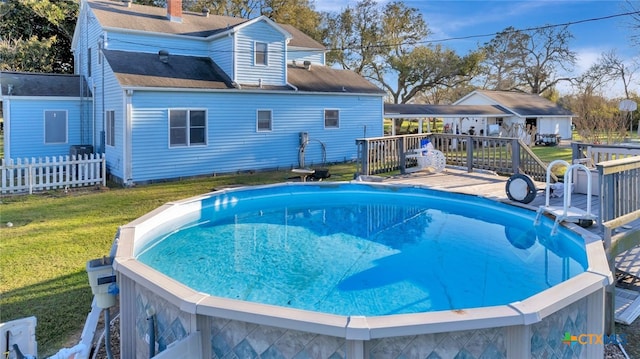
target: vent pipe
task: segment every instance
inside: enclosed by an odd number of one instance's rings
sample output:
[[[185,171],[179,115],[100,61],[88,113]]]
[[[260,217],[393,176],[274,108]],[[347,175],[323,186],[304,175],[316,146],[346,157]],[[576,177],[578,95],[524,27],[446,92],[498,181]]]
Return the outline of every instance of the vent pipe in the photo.
[[[159,60],[163,63],[168,63],[169,59],[169,52],[166,50],[161,50],[158,52]]]

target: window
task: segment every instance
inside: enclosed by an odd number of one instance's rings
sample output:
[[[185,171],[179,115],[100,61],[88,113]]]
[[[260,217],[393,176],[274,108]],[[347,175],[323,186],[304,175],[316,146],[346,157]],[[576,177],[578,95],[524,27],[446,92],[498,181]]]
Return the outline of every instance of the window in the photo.
[[[325,110],[324,113],[324,122],[325,128],[339,128],[339,110]]]
[[[188,110],[169,110],[169,137],[170,147],[196,146],[201,145],[206,145],[206,112],[203,110]]]
[[[105,128],[106,136],[106,145],[113,146],[115,146],[115,111],[111,110],[106,112],[106,130]]]
[[[260,131],[271,131],[272,129],[272,111],[270,110],[258,110],[257,113],[257,130]]]
[[[67,112],[63,110],[47,110],[44,112],[45,120],[45,144],[58,144],[67,142]]]
[[[257,42],[255,44],[255,60],[254,60],[256,65],[268,65],[268,48],[267,43]]]

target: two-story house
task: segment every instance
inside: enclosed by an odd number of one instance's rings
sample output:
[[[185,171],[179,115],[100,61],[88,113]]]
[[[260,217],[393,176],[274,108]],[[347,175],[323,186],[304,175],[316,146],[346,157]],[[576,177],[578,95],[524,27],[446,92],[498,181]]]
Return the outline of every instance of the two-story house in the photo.
[[[82,148],[105,154],[108,172],[114,180],[127,184],[218,173],[292,167],[356,159],[355,139],[366,136],[382,136],[384,92],[354,72],[335,69],[325,65],[325,47],[292,26],[278,24],[263,15],[252,20],[182,11],[181,0],[168,0],[166,8],[138,5],[130,1],[82,0],[72,45],[75,58],[76,75],[52,75],[3,72],[0,76],[5,123],[5,157],[13,158],[69,154],[70,149]]]

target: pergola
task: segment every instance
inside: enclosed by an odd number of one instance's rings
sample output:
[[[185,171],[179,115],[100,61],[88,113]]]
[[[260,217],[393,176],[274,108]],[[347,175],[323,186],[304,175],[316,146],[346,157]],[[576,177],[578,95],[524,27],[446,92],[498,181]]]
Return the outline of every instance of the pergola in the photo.
[[[471,117],[476,118],[508,117],[514,114],[499,105],[438,105],[416,104],[384,104],[384,118],[391,119],[397,119],[418,120],[419,124],[418,129],[418,133],[422,133],[423,121],[428,118],[453,118],[458,120],[455,126],[460,127],[462,119]],[[395,121],[392,121],[392,135],[396,135]],[[427,121],[428,131],[431,131],[429,121]],[[457,128],[452,128],[454,134]]]

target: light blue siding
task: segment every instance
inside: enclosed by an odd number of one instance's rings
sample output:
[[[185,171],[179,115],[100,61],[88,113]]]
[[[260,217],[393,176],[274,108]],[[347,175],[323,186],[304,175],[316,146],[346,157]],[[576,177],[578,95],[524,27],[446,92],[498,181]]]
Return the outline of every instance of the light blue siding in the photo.
[[[319,64],[324,65],[325,63],[325,55],[323,50],[298,49],[289,48],[287,52],[287,58],[288,62],[296,61],[297,62],[302,63],[305,61],[310,61],[315,64]]]
[[[210,43],[210,56],[215,63],[226,73],[229,78],[234,78],[233,59],[233,37],[229,36],[224,36],[226,37],[216,39]]]
[[[110,174],[119,178],[124,178],[124,165],[125,161],[124,154],[125,112],[124,99],[124,91],[116,80],[111,68],[105,62],[105,76],[104,97],[101,88],[95,95],[95,99],[97,104],[96,121],[100,123],[99,127],[102,129],[105,124],[105,115],[103,112],[102,102],[104,98],[104,112],[112,110],[115,111],[115,146],[104,146],[104,152],[106,156],[106,163],[107,169]]]
[[[235,81],[241,84],[258,85],[260,80],[266,85],[285,85],[286,83],[284,63],[285,65],[285,39],[282,33],[281,33],[264,21],[261,21],[241,29],[236,35],[235,51],[237,72],[234,77]],[[254,47],[256,41],[260,42],[264,42],[268,44],[268,66],[254,64]]]
[[[339,162],[356,159],[355,139],[365,136],[365,126],[367,136],[379,136],[383,135],[382,122],[382,99],[377,96],[334,96],[330,95],[225,93],[214,94],[198,93],[167,93],[135,91],[132,102],[135,109],[132,116],[133,171],[132,180],[135,182],[250,170],[298,167],[299,132],[308,132],[310,141],[305,158],[306,165],[322,166],[321,142],[325,145],[327,162]],[[207,122],[208,146],[168,148],[168,108],[207,108]],[[256,132],[256,109],[273,109],[273,130],[269,132]],[[324,108],[340,109],[340,129],[324,129]]]
[[[9,145],[8,152],[12,159],[33,157],[42,158],[49,156],[60,156],[69,155],[71,145],[81,145],[80,114],[80,99],[63,99],[57,100],[11,98],[9,102],[9,125],[5,132],[6,136],[11,136],[7,141]],[[67,143],[45,144],[45,127],[44,122],[45,112],[50,110],[67,112]]]

